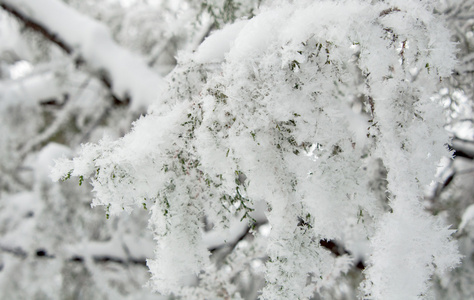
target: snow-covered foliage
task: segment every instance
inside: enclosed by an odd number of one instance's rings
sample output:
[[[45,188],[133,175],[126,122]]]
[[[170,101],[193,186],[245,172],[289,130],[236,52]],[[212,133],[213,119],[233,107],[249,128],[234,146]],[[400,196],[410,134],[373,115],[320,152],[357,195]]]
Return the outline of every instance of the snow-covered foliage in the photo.
[[[235,22],[212,35],[193,53],[183,52],[178,55],[178,65],[168,77],[169,90],[159,97],[147,115],[135,121],[131,132],[119,140],[103,139],[98,143],[84,145],[79,156],[71,160],[61,160],[53,172],[56,180],[77,176],[80,182],[90,179],[95,197],[93,205],[105,205],[108,216],[143,207],[151,210],[149,225],[156,239],[155,256],[147,261],[152,274],[150,286],[159,293],[206,299],[251,297],[243,294],[250,278],[265,276],[261,299],[305,299],[317,295],[336,298],[335,291],[353,293],[360,281],[350,282],[347,278],[353,267],[361,263],[365,269],[360,284],[360,299],[405,299],[428,298],[433,274],[441,276],[455,266],[460,259],[448,225],[425,211],[422,203],[424,187],[430,183],[439,160],[447,151],[442,108],[431,98],[440,80],[449,75],[454,63],[454,47],[442,22],[431,13],[433,9],[428,1],[386,1],[374,2],[352,0],[348,1],[278,1],[262,8],[254,18]],[[337,256],[322,245],[330,242],[346,249]],[[222,258],[222,249],[232,253]]]
[[[103,84],[95,72],[100,65],[93,65],[92,61],[80,62],[75,55],[69,55],[6,11],[4,5],[7,1],[0,1],[0,126],[0,299],[162,299],[143,286],[149,279],[149,273],[144,260],[153,255],[153,236],[147,229],[147,210],[138,210],[130,215],[124,215],[107,221],[102,209],[90,209],[90,188],[85,181],[80,187],[76,182],[56,184],[49,177],[55,159],[65,155],[72,155],[81,142],[99,140],[104,133],[116,139],[128,131],[131,123],[141,111],[139,102],[132,108],[123,102],[113,100],[110,89]],[[35,1],[9,1],[9,5],[42,24],[39,15],[27,6]],[[61,18],[65,23],[60,26],[65,31],[72,32],[77,26],[86,28],[91,17],[79,17],[79,23],[72,18]],[[49,5],[44,5],[41,10],[46,13],[43,18],[60,20],[50,15],[61,15]],[[154,65],[154,71],[142,72],[157,78],[163,68],[160,61]],[[134,65],[131,69],[118,76],[129,76],[144,65]],[[89,53],[101,50],[102,43],[91,43]],[[106,42],[117,50],[121,45],[114,44],[109,37]],[[150,91],[156,90],[157,86],[150,86],[142,95]],[[157,32],[165,31],[165,26],[155,28]],[[139,39],[135,39],[135,46],[140,47]],[[135,80],[141,80],[139,74],[135,74]],[[135,62],[144,60],[137,55]],[[148,101],[156,99],[154,94]],[[129,51],[129,57],[136,55]],[[47,28],[55,33],[55,28]],[[103,9],[109,13],[114,10]],[[113,54],[127,52],[122,50]]]

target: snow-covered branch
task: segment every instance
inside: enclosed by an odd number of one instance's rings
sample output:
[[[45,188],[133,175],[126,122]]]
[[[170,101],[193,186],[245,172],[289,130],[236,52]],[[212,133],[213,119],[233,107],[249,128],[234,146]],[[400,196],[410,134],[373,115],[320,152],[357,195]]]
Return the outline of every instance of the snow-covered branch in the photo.
[[[90,259],[97,263],[106,262],[113,262],[121,264],[126,264],[131,263],[146,266],[146,257],[153,255],[147,249],[151,251],[152,247],[146,247],[140,248],[135,246],[123,244],[119,244],[110,241],[108,242],[102,242],[90,243],[86,245],[74,245],[66,248],[68,250],[64,257],[60,258],[70,261],[75,261],[82,262],[88,259]],[[0,245],[0,252],[8,253],[17,257],[25,259],[29,256],[34,256],[38,258],[42,258],[59,259],[58,255],[49,251],[44,248],[40,247],[31,252],[18,246],[13,247],[7,246],[2,243]],[[132,253],[130,252],[130,248],[135,251]]]
[[[130,97],[133,109],[145,108],[157,98],[164,85],[162,78],[150,69],[144,60],[117,44],[112,38],[107,28],[99,22],[77,12],[60,1],[54,0],[21,0],[17,1],[1,0],[0,6],[13,15],[27,27],[41,34],[46,38],[74,57],[77,64],[84,62],[91,73],[102,81],[106,87],[110,89],[114,97],[123,101]]]

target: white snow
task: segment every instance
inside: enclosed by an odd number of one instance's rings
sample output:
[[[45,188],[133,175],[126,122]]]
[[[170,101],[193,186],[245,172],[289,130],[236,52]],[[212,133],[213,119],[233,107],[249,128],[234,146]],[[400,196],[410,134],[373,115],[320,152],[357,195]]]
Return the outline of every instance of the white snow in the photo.
[[[61,94],[59,89],[57,79],[51,71],[47,73],[33,74],[14,81],[0,81],[0,108],[2,109],[6,107],[21,104],[21,105],[28,106],[37,105],[38,101],[57,97]]]
[[[39,152],[35,167],[35,176],[37,182],[50,182],[51,180],[50,178],[51,170],[54,166],[57,159],[69,156],[73,153],[70,148],[66,146],[52,142],[46,146]]]
[[[465,211],[462,217],[462,220],[460,224],[459,225],[458,231],[462,231],[466,226],[469,223],[474,219],[474,204],[471,204]]]
[[[227,53],[228,53],[236,38],[242,29],[248,22],[248,20],[242,20],[227,26],[223,29],[215,32],[205,39],[203,43],[198,47],[194,56],[194,60],[198,63],[218,63],[223,61]]]
[[[277,9],[276,11],[268,12],[260,14],[258,18],[254,18],[247,22],[245,27],[241,29],[236,39],[232,48],[229,53],[229,60],[237,61],[246,59],[262,52],[270,46],[270,43],[274,42],[275,37],[285,22],[281,21],[288,18],[288,12],[286,12],[282,9]]]
[[[22,60],[15,63],[15,64],[10,67],[10,74],[12,79],[14,80],[20,78],[24,76],[33,70],[33,66],[28,62],[24,60]]]

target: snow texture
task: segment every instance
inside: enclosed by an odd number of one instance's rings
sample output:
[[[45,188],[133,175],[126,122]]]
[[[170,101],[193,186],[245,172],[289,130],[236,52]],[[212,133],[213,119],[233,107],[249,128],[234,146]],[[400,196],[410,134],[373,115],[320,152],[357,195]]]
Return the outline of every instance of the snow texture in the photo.
[[[201,286],[217,284],[210,279],[215,269],[208,250],[219,238],[205,233],[204,219],[217,232],[236,234],[241,230],[224,231],[237,220],[250,225],[264,221],[272,225],[268,236],[256,233],[254,244],[268,256],[264,269],[266,282],[261,299],[306,299],[332,285],[362,256],[367,262],[361,287],[364,299],[415,299],[428,297],[431,275],[446,272],[460,261],[456,245],[451,239],[452,231],[437,218],[426,213],[421,203],[424,187],[431,182],[439,159],[446,154],[442,110],[430,97],[440,77],[447,76],[454,64],[454,47],[442,22],[431,14],[429,1],[390,1],[371,4],[367,1],[305,1],[269,6],[254,18],[231,25],[209,37],[194,54],[181,54],[178,66],[169,77],[170,88],[124,138],[85,145],[79,157],[59,162],[54,173],[55,179],[76,176],[90,178],[96,195],[94,205],[104,205],[113,215],[145,204],[153,208],[150,223],[157,241],[154,259],[147,261],[153,276],[150,284],[162,294],[198,295]],[[338,240],[350,254],[335,257],[320,245],[319,240]],[[266,218],[252,218],[254,212]]]

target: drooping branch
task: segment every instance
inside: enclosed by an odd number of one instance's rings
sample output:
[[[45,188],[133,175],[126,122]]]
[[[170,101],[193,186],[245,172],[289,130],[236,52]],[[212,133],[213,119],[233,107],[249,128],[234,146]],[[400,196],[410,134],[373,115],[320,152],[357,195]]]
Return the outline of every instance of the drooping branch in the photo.
[[[76,65],[84,65],[91,75],[99,79],[110,92],[116,104],[131,102],[133,109],[141,109],[148,106],[159,94],[164,84],[162,78],[149,68],[145,61],[116,43],[112,38],[107,28],[102,24],[80,13],[57,0],[0,0],[0,7],[15,17],[26,27],[40,34],[46,39],[50,41],[72,56]]]

